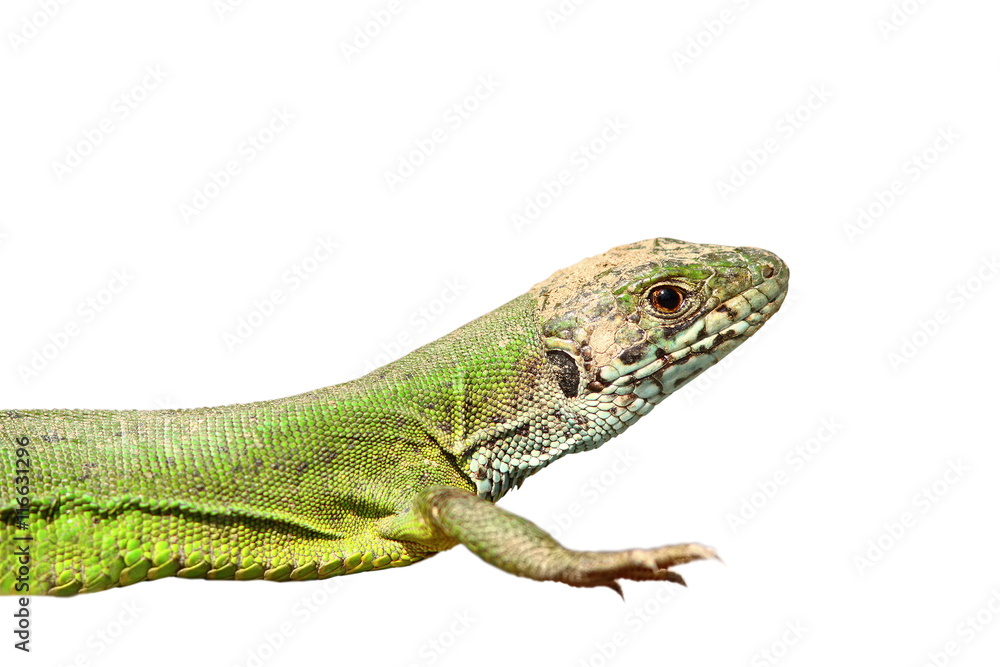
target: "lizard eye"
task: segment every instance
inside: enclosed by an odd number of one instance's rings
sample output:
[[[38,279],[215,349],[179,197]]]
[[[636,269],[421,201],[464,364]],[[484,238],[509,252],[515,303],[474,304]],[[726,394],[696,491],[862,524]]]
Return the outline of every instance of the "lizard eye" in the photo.
[[[678,287],[669,286],[659,286],[653,289],[649,294],[649,300],[655,311],[664,314],[673,314],[679,311],[685,303],[686,296]]]

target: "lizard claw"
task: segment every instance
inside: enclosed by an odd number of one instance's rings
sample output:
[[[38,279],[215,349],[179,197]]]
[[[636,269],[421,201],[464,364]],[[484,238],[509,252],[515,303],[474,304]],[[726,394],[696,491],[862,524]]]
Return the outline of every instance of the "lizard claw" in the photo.
[[[601,585],[609,588],[618,594],[621,598],[624,603],[625,600],[623,591],[618,581],[613,580],[602,584]]]
[[[687,583],[686,582],[681,575],[677,573],[670,570],[664,570],[661,576],[662,580],[670,581],[677,584],[682,586],[687,587]]]

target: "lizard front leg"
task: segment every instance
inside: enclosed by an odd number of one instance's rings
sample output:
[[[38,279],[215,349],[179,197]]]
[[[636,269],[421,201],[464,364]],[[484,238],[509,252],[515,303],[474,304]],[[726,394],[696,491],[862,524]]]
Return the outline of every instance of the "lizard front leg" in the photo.
[[[450,487],[435,487],[424,491],[415,499],[413,513],[405,520],[407,525],[396,524],[399,529],[394,537],[418,541],[437,549],[446,548],[461,543],[486,562],[514,575],[542,581],[556,581],[578,587],[606,586],[622,594],[618,579],[670,581],[684,585],[683,578],[669,568],[692,561],[717,557],[714,550],[699,544],[668,545],[656,548],[615,551],[576,551],[565,548],[549,534],[527,519],[504,510],[468,491]]]

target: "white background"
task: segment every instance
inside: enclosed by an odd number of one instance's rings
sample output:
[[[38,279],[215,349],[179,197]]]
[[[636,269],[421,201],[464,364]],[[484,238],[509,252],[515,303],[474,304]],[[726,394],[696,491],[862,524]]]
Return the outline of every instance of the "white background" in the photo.
[[[791,265],[791,295],[782,312],[729,362],[685,389],[615,442],[547,469],[500,503],[552,530],[571,547],[609,549],[697,540],[717,547],[725,562],[683,566],[689,589],[628,581],[624,603],[608,590],[584,590],[511,578],[459,548],[410,568],[310,583],[162,581],[65,600],[34,598],[31,656],[12,649],[14,598],[0,600],[3,665],[334,665],[665,664],[696,665],[994,665],[1000,650],[1000,538],[996,405],[998,98],[1000,5],[988,2],[837,2],[587,2],[561,18],[557,3],[403,2],[386,26],[368,25],[388,2],[320,2],[56,3],[49,19],[34,1],[7,0],[0,15],[0,280],[4,310],[0,340],[0,406],[7,408],[120,408],[193,407],[284,396],[356,377],[403,336],[408,351],[521,294],[552,271],[615,245],[657,236],[771,249]],[[285,298],[238,346],[224,339],[275,290]],[[432,136],[445,139],[392,189],[385,178]],[[223,189],[210,184],[230,159],[241,169]],[[572,181],[553,199],[542,194],[563,169]],[[265,131],[276,110],[295,117],[273,136]],[[376,35],[351,55],[344,51],[366,27]],[[270,141],[248,160],[248,136]],[[284,277],[296,268],[313,270],[300,285]],[[80,329],[60,348],[51,347],[73,323]],[[214,196],[193,216],[196,192]]]

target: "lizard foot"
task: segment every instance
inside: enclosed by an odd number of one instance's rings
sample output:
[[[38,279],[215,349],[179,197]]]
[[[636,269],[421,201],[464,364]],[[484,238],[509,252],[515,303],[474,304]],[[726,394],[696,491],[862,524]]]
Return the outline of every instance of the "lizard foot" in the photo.
[[[468,491],[456,488],[440,487],[426,490],[415,503],[415,514],[435,539],[461,543],[486,562],[512,574],[542,581],[557,581],[576,587],[608,587],[622,595],[618,579],[669,581],[685,586],[683,578],[669,568],[693,561],[718,557],[713,549],[699,544],[668,545],[657,548],[602,552],[596,551],[576,551],[565,548],[539,526],[524,518],[506,511]]]
[[[622,595],[618,579],[668,581],[682,585],[686,585],[682,576],[669,568],[701,559],[719,559],[714,550],[701,544],[687,544],[669,545],[651,549],[638,549],[606,552],[588,551],[567,551],[572,557],[569,565],[560,581],[572,586],[585,587],[606,586]]]

